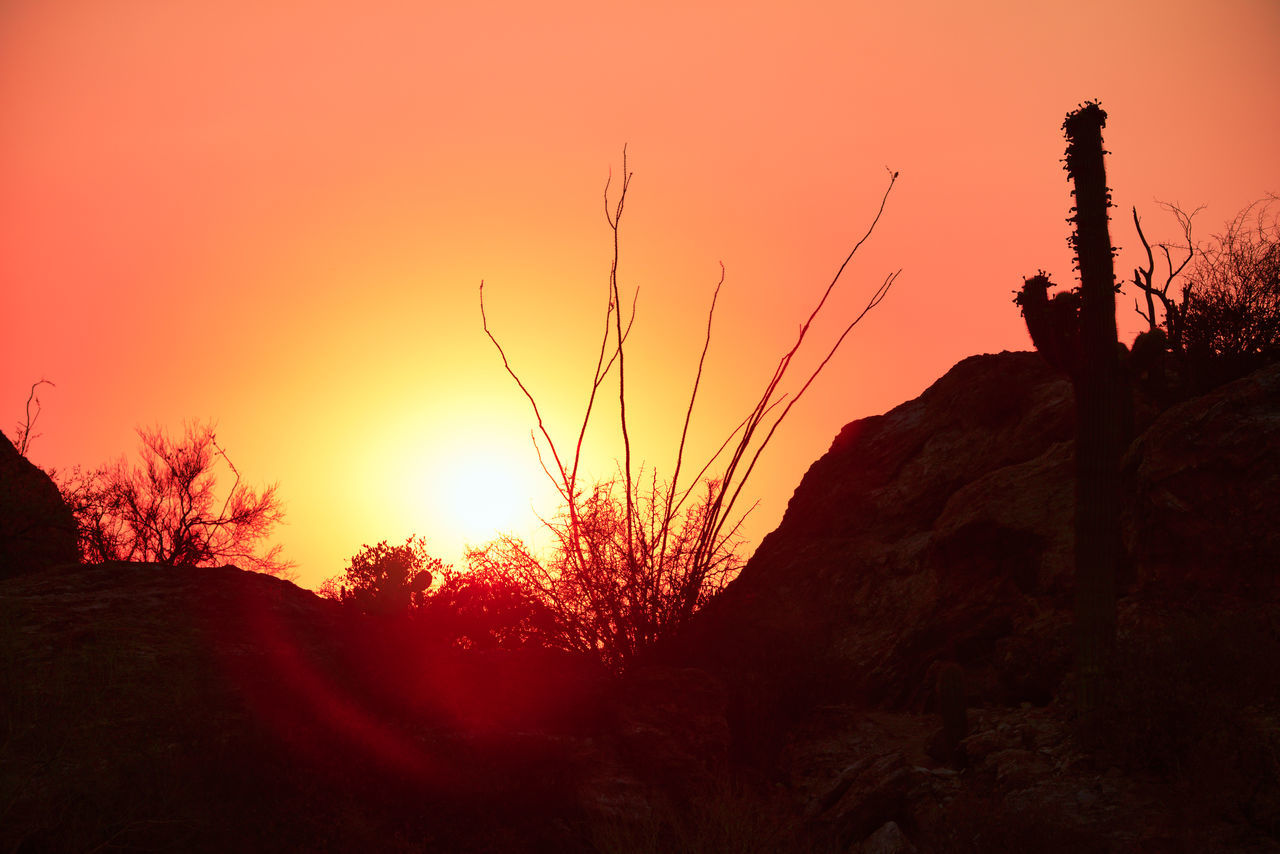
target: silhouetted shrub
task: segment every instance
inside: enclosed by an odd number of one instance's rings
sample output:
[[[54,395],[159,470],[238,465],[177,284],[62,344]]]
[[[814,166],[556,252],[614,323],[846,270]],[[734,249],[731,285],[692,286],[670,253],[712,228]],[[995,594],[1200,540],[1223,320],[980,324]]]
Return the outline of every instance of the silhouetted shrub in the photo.
[[[1192,377],[1207,388],[1248,373],[1280,355],[1280,213],[1275,196],[1249,205],[1226,224],[1224,231],[1200,249],[1184,291],[1183,343],[1193,371],[1202,372]]]
[[[412,536],[401,546],[389,546],[385,540],[372,546],[364,545],[361,551],[352,557],[343,575],[327,580],[321,588],[321,594],[356,608],[367,614],[406,614],[411,608],[420,606],[426,601],[426,592],[436,575],[443,570],[443,562],[427,554],[425,540]]]
[[[618,492],[626,486],[614,481],[601,484],[547,525],[557,540],[548,554],[537,553],[516,537],[505,536],[467,555],[474,572],[530,594],[548,616],[546,639],[554,645],[599,656],[610,668],[621,669],[643,650],[681,626],[734,576],[742,563],[737,553],[738,541],[731,530],[710,545],[703,541],[717,484],[709,485],[703,497],[683,508],[667,502],[668,490],[652,476],[644,487],[634,480],[629,500]]]
[[[1182,226],[1185,243],[1157,244],[1168,264],[1163,283],[1156,284],[1154,255],[1135,213],[1134,221],[1148,257],[1147,267],[1135,269],[1132,282],[1145,299],[1147,310],[1134,303],[1140,315],[1150,323],[1150,332],[1159,332],[1173,362],[1163,365],[1144,352],[1139,363],[1140,379],[1160,397],[1171,388],[1178,395],[1202,392],[1249,373],[1280,356],[1280,214],[1279,199],[1273,195],[1250,204],[1225,224],[1224,231],[1203,244],[1192,239],[1192,219],[1196,212],[1187,213],[1174,206],[1167,206]],[[1183,284],[1179,296],[1169,292],[1180,276]],[[1143,347],[1149,349],[1154,342],[1146,340]]]
[[[694,371],[669,482],[659,484],[651,467],[647,479],[641,458],[633,455],[626,377],[627,347],[639,291],[620,286],[618,251],[621,221],[631,177],[624,148],[621,187],[614,197],[605,187],[606,216],[614,248],[600,342],[582,422],[574,442],[557,444],[544,420],[536,398],[514,368],[489,324],[481,282],[481,321],[506,370],[530,403],[537,426],[534,436],[537,456],[564,503],[561,516],[547,526],[557,541],[548,557],[536,554],[517,538],[505,537],[469,557],[476,566],[511,575],[554,613],[558,640],[569,648],[597,654],[607,665],[619,670],[663,635],[669,635],[725,584],[737,568],[738,529],[744,519],[734,508],[757,462],[784,419],[833,357],[852,329],[884,299],[899,273],[886,275],[863,308],[849,320],[816,366],[790,395],[781,390],[791,364],[854,255],[875,229],[898,174],[894,171],[870,226],[845,257],[798,332],[794,345],[783,354],[754,407],[691,478],[686,456],[690,425],[702,380],[724,268],[711,297],[701,355]],[[583,476],[583,442],[609,376],[617,381],[618,423],[622,452],[616,479],[602,482]]]
[[[182,439],[173,439],[162,428],[139,429],[141,464],[131,466],[125,459],[89,472],[76,468],[69,475],[54,478],[77,520],[80,553],[84,562],[133,561],[195,566],[233,564],[240,568],[273,574],[287,573],[294,564],[281,558],[279,545],[263,549],[262,544],[284,516],[274,484],[259,492],[242,484],[239,473],[217,442],[212,424],[187,424]],[[215,471],[221,459],[236,478],[222,501],[218,502]]]
[[[530,588],[501,567],[472,566],[467,572],[458,572],[447,566],[442,569],[442,583],[428,591],[424,603],[414,614],[427,635],[454,647],[476,650],[514,649],[528,647],[571,648],[563,639],[559,622],[550,607]]]
[[[524,582],[501,566],[474,563],[467,571],[461,571],[428,554],[425,540],[411,535],[402,546],[389,546],[385,540],[373,546],[365,545],[357,555],[353,556],[343,574],[326,580],[319,589],[320,594],[372,616],[402,618],[412,623],[414,636],[444,646],[476,650],[516,649],[530,646],[570,648],[551,608]]]

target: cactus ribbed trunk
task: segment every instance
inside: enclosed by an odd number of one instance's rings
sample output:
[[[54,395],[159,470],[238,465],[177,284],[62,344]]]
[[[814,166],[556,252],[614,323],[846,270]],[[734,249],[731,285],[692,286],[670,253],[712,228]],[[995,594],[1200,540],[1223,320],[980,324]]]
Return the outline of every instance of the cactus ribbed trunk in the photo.
[[[1122,447],[1124,414],[1115,317],[1115,285],[1112,248],[1108,231],[1109,192],[1106,183],[1101,131],[1107,116],[1097,104],[1091,103],[1068,115],[1063,127],[1067,136],[1066,167],[1073,184],[1076,201],[1072,241],[1080,273],[1080,346],[1075,388],[1077,416],[1075,538],[1078,698],[1080,712],[1089,721],[1102,705],[1116,629],[1116,581],[1121,559],[1119,464]]]

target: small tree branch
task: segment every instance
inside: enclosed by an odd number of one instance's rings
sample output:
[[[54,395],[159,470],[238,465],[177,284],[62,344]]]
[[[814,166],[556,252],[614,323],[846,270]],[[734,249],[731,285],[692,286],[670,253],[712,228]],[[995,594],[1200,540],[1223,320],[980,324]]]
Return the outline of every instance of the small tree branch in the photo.
[[[42,410],[40,401],[36,393],[39,386],[43,385],[56,386],[52,381],[42,378],[31,385],[25,408],[25,421],[18,426],[15,436],[16,440],[15,445],[16,449],[21,456],[26,457],[29,449],[30,441],[39,435],[32,432]],[[35,413],[31,412],[33,401],[35,405]]]
[[[479,290],[483,330],[498,351],[507,372],[517,384],[532,406],[537,422],[539,430],[547,442],[554,458],[562,479],[568,481],[565,469],[552,439],[546,427],[535,399],[510,365],[506,353],[488,326],[483,297],[484,283],[482,279]]]

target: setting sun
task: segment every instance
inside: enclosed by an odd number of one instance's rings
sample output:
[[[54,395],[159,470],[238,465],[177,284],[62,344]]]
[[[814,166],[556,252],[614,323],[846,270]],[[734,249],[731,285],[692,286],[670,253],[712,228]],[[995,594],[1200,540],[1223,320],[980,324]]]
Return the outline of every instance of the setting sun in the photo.
[[[531,485],[522,481],[510,460],[505,460],[490,449],[480,450],[473,447],[444,463],[437,484],[442,488],[445,505],[443,516],[450,517],[460,533],[469,541],[510,529],[524,520],[530,510]]]
[[[373,2],[48,2],[0,2],[0,729],[0,851],[405,851],[612,854],[655,852],[1280,851],[1280,0],[1080,0],[1074,3],[800,0]]]
[[[133,4],[108,14],[103,4],[7,3],[0,18],[0,107],[0,276],[6,296],[0,391],[6,433],[22,418],[31,383],[48,378],[31,461],[51,469],[94,468],[134,448],[136,427],[210,419],[246,484],[277,483],[287,520],[276,536],[305,586],[336,573],[362,544],[419,535],[447,559],[503,530],[533,534],[558,504],[528,441],[535,419],[480,328],[476,286],[489,283],[493,327],[538,399],[556,441],[571,442],[582,414],[611,248],[600,195],[627,144],[635,180],[620,240],[622,284],[641,291],[628,373],[637,459],[668,474],[675,439],[720,261],[727,269],[694,427],[713,434],[738,422],[880,199],[886,166],[903,174],[880,223],[828,310],[835,324],[890,271],[904,270],[894,293],[846,343],[756,468],[743,500],[761,503],[747,524],[748,550],[778,523],[799,478],[849,420],[898,405],[968,354],[1031,346],[1009,295],[1035,269],[1071,270],[1070,251],[1058,230],[1065,182],[1043,166],[1061,157],[1061,116],[1087,97],[1106,103],[1118,274],[1146,262],[1129,214],[1136,207],[1153,242],[1180,237],[1159,201],[1208,206],[1195,225],[1204,237],[1251,200],[1277,189],[1277,4],[1251,0],[1216,7],[1145,0],[1066,16],[1016,3],[969,5],[765,4],[370,4],[317,0],[301,15],[236,0],[215,4]],[[602,412],[592,428],[588,478],[614,473],[616,425]],[[1127,304],[1117,315],[1126,344],[1142,326]],[[1162,39],[1133,42],[1159,20]]]
[[[531,449],[522,455],[519,449],[495,441],[492,436],[455,437],[421,459],[403,483],[404,497],[410,511],[429,527],[429,537],[445,552],[460,553],[465,546],[480,546],[505,532],[529,539],[538,525],[535,509],[544,514],[555,507],[545,507],[549,485],[530,465]]]

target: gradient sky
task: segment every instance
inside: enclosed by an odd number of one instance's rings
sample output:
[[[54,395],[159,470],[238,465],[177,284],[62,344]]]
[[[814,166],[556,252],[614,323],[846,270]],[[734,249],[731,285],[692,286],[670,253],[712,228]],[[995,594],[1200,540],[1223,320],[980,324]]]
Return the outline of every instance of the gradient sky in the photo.
[[[220,440],[249,482],[279,482],[289,521],[276,535],[307,586],[338,572],[362,543],[420,534],[447,560],[489,536],[474,512],[476,485],[495,523],[524,533],[536,526],[527,506],[553,511],[529,444],[532,415],[481,331],[476,289],[483,278],[491,323],[565,442],[586,397],[612,250],[600,194],[626,143],[634,178],[623,223],[621,281],[642,288],[630,362],[638,455],[668,470],[719,261],[727,271],[694,442],[712,448],[746,413],[820,291],[873,214],[891,168],[902,173],[879,229],[852,266],[819,336],[839,327],[889,271],[904,270],[888,300],[865,321],[777,437],[749,492],[761,500],[749,530],[755,540],[776,525],[799,478],[844,423],[912,398],[964,355],[1030,347],[1011,294],[1038,267],[1071,281],[1061,118],[1084,99],[1098,98],[1111,116],[1105,132],[1120,277],[1139,261],[1128,207],[1138,205],[1153,240],[1178,236],[1156,200],[1208,207],[1196,220],[1205,236],[1252,199],[1280,189],[1280,4],[1272,0],[1084,2],[1069,4],[977,3],[467,3],[17,0],[0,5],[0,426],[11,436],[32,381],[49,378],[31,457],[45,467],[99,464],[136,449],[135,427],[216,418]],[[612,428],[601,420],[590,458],[597,475],[612,472]],[[1121,299],[1120,324],[1129,339],[1140,324]]]

